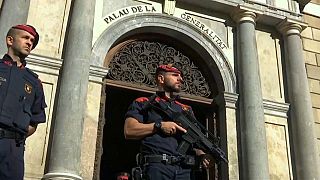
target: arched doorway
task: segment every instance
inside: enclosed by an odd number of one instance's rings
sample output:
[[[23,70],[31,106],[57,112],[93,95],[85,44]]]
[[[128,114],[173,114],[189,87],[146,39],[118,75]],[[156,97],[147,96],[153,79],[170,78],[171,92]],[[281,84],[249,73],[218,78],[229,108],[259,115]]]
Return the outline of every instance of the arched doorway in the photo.
[[[210,78],[210,72],[214,68],[204,62],[197,52],[193,50],[186,44],[178,40],[154,33],[145,34],[137,34],[128,38],[124,39],[111,48],[105,60],[105,66],[110,68],[106,81],[107,85],[105,89],[106,96],[105,109],[105,124],[103,138],[103,154],[101,159],[100,174],[100,179],[115,179],[116,174],[123,171],[130,172],[131,168],[135,166],[135,155],[138,151],[138,142],[125,140],[123,136],[123,131],[124,115],[130,103],[136,98],[143,96],[149,97],[155,89],[155,82],[153,81],[155,69],[158,64],[169,63],[173,63],[183,70],[185,83],[181,93],[183,102],[192,106],[196,116],[203,126],[213,133],[218,135],[218,120],[217,122],[218,108],[212,103],[214,98],[218,93],[217,84],[213,78]],[[211,170],[209,177],[210,180],[219,178],[219,166]],[[201,173],[197,173],[197,179],[207,179],[206,175],[201,175]]]

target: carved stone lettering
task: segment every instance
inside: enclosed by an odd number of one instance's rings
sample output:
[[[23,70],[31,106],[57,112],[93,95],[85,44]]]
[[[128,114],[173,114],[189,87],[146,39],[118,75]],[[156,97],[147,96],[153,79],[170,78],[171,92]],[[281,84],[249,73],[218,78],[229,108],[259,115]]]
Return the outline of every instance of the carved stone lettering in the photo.
[[[198,28],[204,33],[211,37],[213,42],[222,49],[227,48],[227,47],[221,39],[209,28],[204,24],[200,22],[200,21],[185,13],[182,13],[180,17],[184,20],[185,20],[194,25]]]
[[[107,24],[111,23],[116,20],[124,16],[130,15],[132,14],[148,12],[149,13],[153,13],[157,12],[156,8],[153,6],[149,6],[145,5],[147,6],[135,6],[129,7],[122,9],[121,9],[106,16],[104,19]]]

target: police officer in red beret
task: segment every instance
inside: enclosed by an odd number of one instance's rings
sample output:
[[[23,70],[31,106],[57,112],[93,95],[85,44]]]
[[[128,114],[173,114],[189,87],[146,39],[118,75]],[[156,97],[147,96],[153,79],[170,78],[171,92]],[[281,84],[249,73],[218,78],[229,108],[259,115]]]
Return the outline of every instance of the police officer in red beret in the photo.
[[[162,113],[148,109],[145,109],[146,104],[151,98],[142,97],[135,100],[130,106],[125,116],[124,133],[126,139],[130,139],[141,140],[141,151],[140,164],[143,168],[144,175],[144,179],[149,180],[191,180],[191,169],[196,165],[194,159],[198,156],[203,157],[204,153],[202,150],[193,148],[189,149],[186,155],[182,155],[177,151],[183,133],[188,131],[171,120]],[[161,65],[156,69],[155,78],[158,88],[157,95],[155,100],[164,102],[177,112],[188,111],[193,114],[191,107],[187,105],[180,103],[175,93],[180,92],[183,81],[182,74],[180,70],[171,64],[164,65]],[[202,168],[209,168],[209,166],[213,164],[213,159],[211,159],[206,155],[207,158],[203,158],[201,164]]]
[[[7,52],[0,61],[0,180],[22,180],[24,176],[24,143],[26,138],[35,132],[38,124],[46,121],[45,109],[46,107],[45,99],[42,85],[36,74],[26,67],[26,61],[25,59],[36,46],[39,40],[39,35],[34,27],[29,25],[21,24],[10,28],[6,36]]]

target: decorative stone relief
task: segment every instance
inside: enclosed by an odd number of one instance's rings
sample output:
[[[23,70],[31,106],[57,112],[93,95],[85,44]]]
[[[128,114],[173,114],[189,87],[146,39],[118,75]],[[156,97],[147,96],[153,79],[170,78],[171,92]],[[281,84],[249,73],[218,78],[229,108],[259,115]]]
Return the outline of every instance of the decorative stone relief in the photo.
[[[143,85],[148,87],[155,88],[156,84],[154,80],[155,70],[159,64],[165,64],[172,63],[178,68],[182,71],[184,81],[182,89],[184,93],[196,96],[207,97],[211,97],[211,92],[208,84],[206,80],[202,74],[197,66],[187,57],[172,47],[157,42],[139,41],[133,41],[121,48],[119,50],[113,57],[109,65],[110,70],[107,76],[107,78],[114,80],[122,81],[132,83],[136,85]]]

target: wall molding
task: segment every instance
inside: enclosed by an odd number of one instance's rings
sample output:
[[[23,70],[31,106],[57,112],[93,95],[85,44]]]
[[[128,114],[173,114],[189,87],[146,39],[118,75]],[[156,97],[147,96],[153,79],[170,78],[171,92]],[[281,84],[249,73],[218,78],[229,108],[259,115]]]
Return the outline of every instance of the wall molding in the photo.
[[[63,59],[55,58],[34,54],[30,54],[26,59],[27,63],[27,67],[31,69],[35,72],[38,73],[42,73],[57,76],[59,76],[63,63]],[[103,80],[105,76],[106,76],[108,72],[108,68],[92,65],[90,66],[89,77],[89,81],[95,82],[98,83],[103,83]]]

